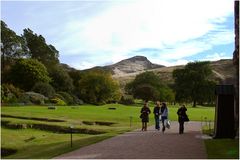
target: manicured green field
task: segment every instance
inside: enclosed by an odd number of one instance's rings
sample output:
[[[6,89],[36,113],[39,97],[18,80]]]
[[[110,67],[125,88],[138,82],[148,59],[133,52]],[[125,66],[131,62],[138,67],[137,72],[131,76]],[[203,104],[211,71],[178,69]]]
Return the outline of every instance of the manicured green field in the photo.
[[[2,122],[6,122],[12,126],[19,124],[24,124],[25,126],[38,125],[45,125],[63,128],[68,128],[72,126],[76,129],[81,129],[99,132],[103,132],[96,134],[90,134],[90,132],[82,133],[73,133],[73,148],[70,147],[70,133],[58,133],[49,130],[45,126],[44,130],[34,129],[26,127],[28,129],[11,129],[7,126],[2,125],[1,130],[1,144],[2,148],[8,148],[17,150],[17,153],[3,158],[51,158],[63,153],[82,147],[125,132],[141,127],[141,122],[139,117],[141,106],[138,107],[134,106],[126,106],[118,104],[107,104],[109,105],[97,106],[90,105],[74,106],[60,106],[55,110],[51,110],[44,106],[4,107],[1,108]],[[214,120],[214,108],[204,107],[191,108],[189,107],[187,112],[191,121],[198,121],[203,120],[206,116],[208,120]],[[177,120],[177,107],[169,106],[169,117],[171,121]],[[39,118],[63,120],[65,122],[53,122],[29,119],[23,119],[27,117],[34,118]],[[150,125],[154,123],[153,113],[150,116]],[[109,123],[110,122],[114,124],[106,126],[105,122]],[[11,117],[5,117],[6,115],[15,116],[15,118]],[[151,107],[151,112],[153,109],[151,105]],[[108,108],[116,108],[114,109],[110,109]]]

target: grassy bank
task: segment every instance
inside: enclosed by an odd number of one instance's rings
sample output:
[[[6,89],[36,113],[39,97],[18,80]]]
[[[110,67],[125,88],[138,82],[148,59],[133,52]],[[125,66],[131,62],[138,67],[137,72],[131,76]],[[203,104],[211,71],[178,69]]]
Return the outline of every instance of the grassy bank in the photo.
[[[1,114],[6,116],[1,117],[2,122],[1,133],[1,144],[2,148],[13,149],[17,151],[16,153],[2,158],[51,158],[61,154],[90,144],[95,143],[107,138],[141,127],[139,115],[141,107],[131,106],[126,106],[118,104],[107,104],[109,105],[97,106],[90,105],[74,106],[59,106],[54,111],[45,106],[24,106],[18,107],[10,106],[1,108]],[[214,108],[202,107],[196,108],[188,108],[188,114],[191,121],[200,121],[204,117],[208,117],[209,120],[213,120],[214,116]],[[70,147],[70,136],[69,132],[58,132],[71,126],[73,126],[73,128],[80,131],[84,130],[85,132],[73,133],[73,148]],[[169,116],[172,121],[177,120],[177,107],[169,106]],[[154,124],[153,113],[150,116],[150,125]],[[48,130],[51,126],[57,129],[55,133],[54,130]],[[28,126],[41,126],[41,128],[32,128]],[[96,131],[97,134],[91,134],[89,130],[93,132]],[[153,109],[151,105],[151,107],[151,112]]]
[[[207,150],[208,158],[211,159],[239,159],[239,139],[212,139],[208,140],[205,140],[205,145]]]

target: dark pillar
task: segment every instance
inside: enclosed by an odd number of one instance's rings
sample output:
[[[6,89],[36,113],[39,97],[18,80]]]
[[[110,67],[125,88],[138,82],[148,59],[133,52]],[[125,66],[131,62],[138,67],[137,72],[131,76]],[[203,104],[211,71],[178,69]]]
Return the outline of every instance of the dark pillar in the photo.
[[[217,85],[216,88],[216,92],[217,98],[215,114],[215,129],[214,138],[234,138],[236,133],[235,131],[234,118],[234,89],[233,85]]]
[[[236,82],[234,86],[235,88],[235,94],[236,92],[235,99],[235,125],[236,135],[239,135],[239,1],[235,1],[234,4],[234,21],[235,39],[235,49],[233,53],[233,64],[235,65],[236,69]]]

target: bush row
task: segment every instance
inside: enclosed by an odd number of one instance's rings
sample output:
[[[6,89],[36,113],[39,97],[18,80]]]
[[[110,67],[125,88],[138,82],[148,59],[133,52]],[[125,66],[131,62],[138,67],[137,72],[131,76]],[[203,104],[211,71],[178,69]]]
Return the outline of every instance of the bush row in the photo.
[[[42,105],[52,105],[50,104],[57,105],[80,105],[84,104],[83,100],[80,99],[76,96],[66,92],[61,91],[57,92],[55,92],[54,88],[49,84],[41,82],[37,82],[34,86],[30,92],[25,92],[11,84],[2,84],[1,87],[1,103],[5,105],[12,104],[33,105],[31,104]],[[134,99],[132,96],[128,95],[124,95],[118,103],[128,105],[134,104]]]
[[[66,92],[57,92],[57,94],[51,85],[40,82],[33,87],[32,91],[28,92],[25,92],[11,84],[2,84],[1,87],[1,103],[4,104],[14,104],[12,103],[19,104],[29,105],[33,104],[42,105],[47,104],[52,105],[50,104],[59,105],[82,105],[83,103],[84,102],[77,97]]]

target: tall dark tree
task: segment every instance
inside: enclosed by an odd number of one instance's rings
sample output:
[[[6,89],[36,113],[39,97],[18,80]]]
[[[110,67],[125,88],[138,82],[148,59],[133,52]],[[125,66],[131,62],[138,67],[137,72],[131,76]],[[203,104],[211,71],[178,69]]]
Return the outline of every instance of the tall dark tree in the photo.
[[[186,65],[184,69],[177,69],[173,71],[173,77],[175,81],[176,99],[178,101],[183,101],[187,102],[188,101],[192,101],[193,103],[193,107],[195,107],[197,102],[201,103],[206,102],[207,102],[209,97],[213,97],[214,93],[213,86],[215,86],[215,82],[209,80],[212,73],[212,71],[210,67],[209,62],[191,62]]]
[[[2,70],[4,70],[7,63],[13,58],[21,58],[28,55],[29,51],[25,41],[22,37],[17,35],[14,31],[9,28],[5,22],[1,21],[1,64]]]
[[[27,45],[30,51],[30,54],[31,58],[36,59],[43,63],[44,65],[48,67],[49,66],[55,65],[59,63],[58,56],[59,58],[59,53],[53,45],[50,45],[46,44],[45,38],[41,35],[38,35],[31,30],[29,29],[24,29],[24,33],[23,36],[26,40],[27,41]]]
[[[52,79],[51,83],[50,84],[54,87],[56,91],[64,91],[70,93],[72,92],[74,88],[73,84],[73,80],[72,79],[69,75],[66,70],[64,70],[61,66],[57,65],[50,67],[49,70],[49,74]]]
[[[83,74],[81,71],[77,70],[72,70],[74,71],[69,71],[68,73],[70,77],[71,77],[73,81],[73,85],[76,87],[78,87],[79,83],[78,83],[81,78]]]

